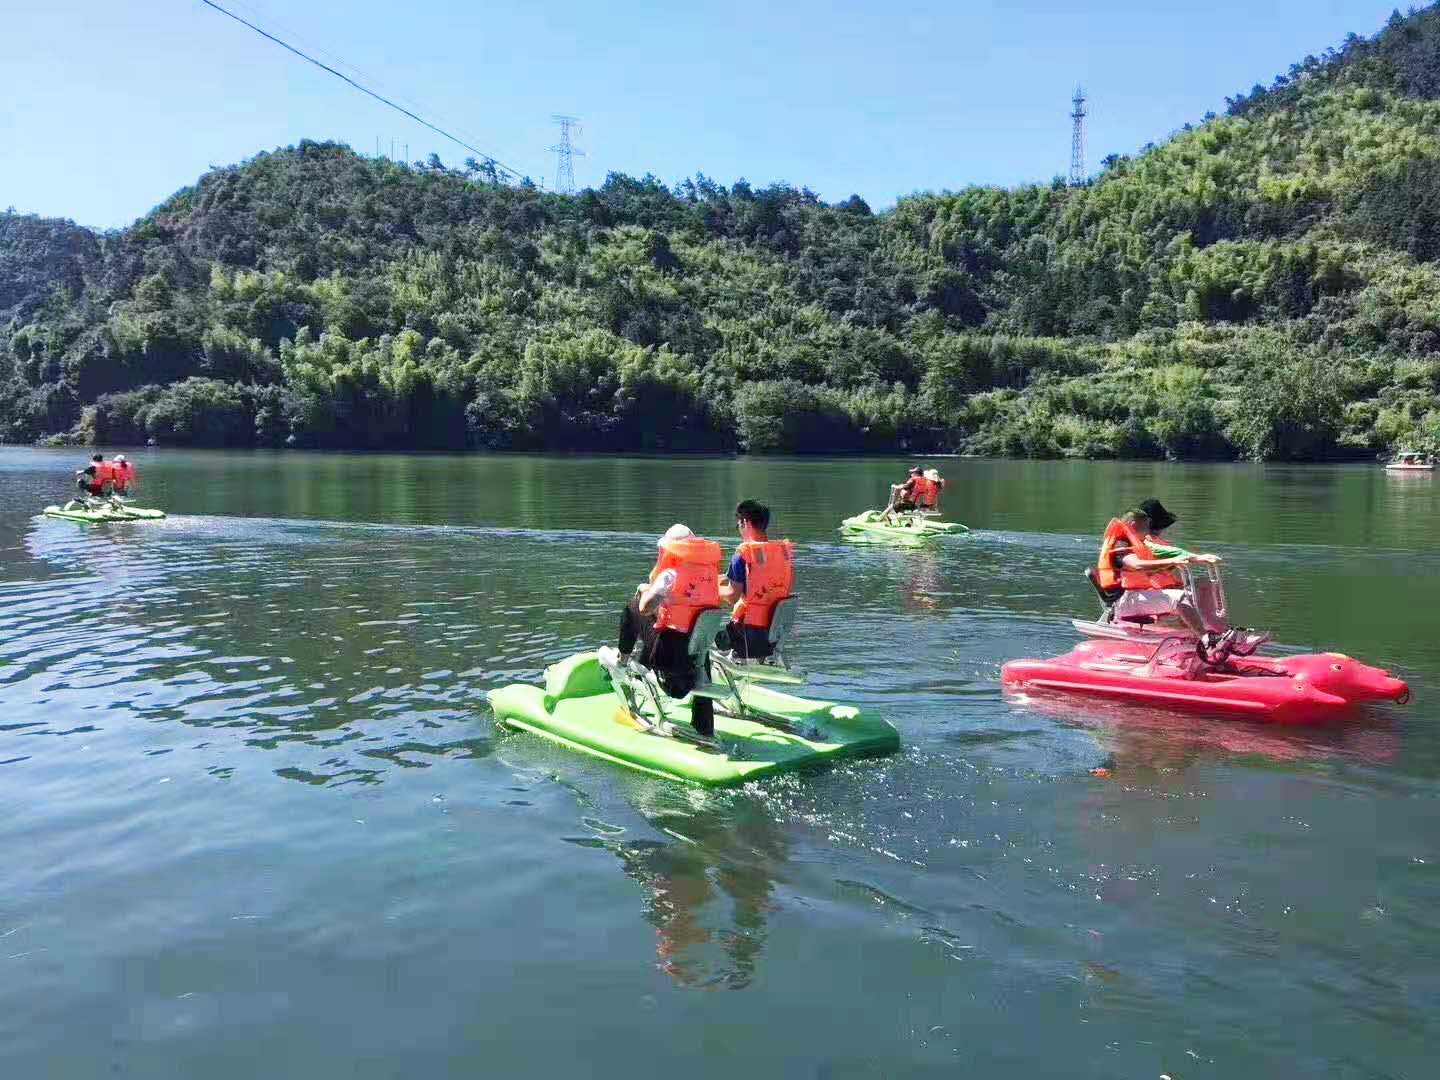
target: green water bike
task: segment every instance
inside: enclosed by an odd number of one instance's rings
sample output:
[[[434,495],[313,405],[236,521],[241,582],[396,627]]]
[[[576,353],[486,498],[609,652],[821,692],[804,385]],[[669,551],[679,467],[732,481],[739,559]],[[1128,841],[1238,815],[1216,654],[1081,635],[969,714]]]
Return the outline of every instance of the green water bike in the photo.
[[[885,539],[910,541],[941,536],[962,534],[969,531],[966,525],[956,522],[941,521],[936,512],[923,510],[887,513],[883,511],[870,510],[843,520],[841,526],[843,532]]]
[[[852,706],[805,698],[785,691],[803,684],[807,676],[786,664],[779,647],[796,614],[795,601],[788,598],[777,603],[770,633],[773,654],[767,660],[748,660],[714,648],[713,641],[729,615],[715,608],[702,613],[691,632],[690,657],[701,677],[692,692],[681,699],[670,698],[649,669],[622,659],[612,647],[578,654],[548,667],[543,685],[515,684],[489,692],[490,703],[500,725],[533,733],[566,748],[652,775],[708,786],[729,786],[838,759],[889,754],[899,748],[899,734],[888,720]],[[699,735],[691,724],[691,710],[699,696],[714,701],[714,737]]]
[[[73,499],[63,505],[50,505],[42,511],[44,516],[60,519],[88,523],[128,522],[165,519],[166,515],[162,510],[136,506],[117,495],[109,498],[91,499]]]

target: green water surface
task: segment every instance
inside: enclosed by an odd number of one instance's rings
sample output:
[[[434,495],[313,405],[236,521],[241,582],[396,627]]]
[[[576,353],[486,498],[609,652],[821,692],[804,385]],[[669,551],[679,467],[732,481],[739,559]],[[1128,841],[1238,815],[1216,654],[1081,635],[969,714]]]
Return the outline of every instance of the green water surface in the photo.
[[[20,1078],[823,1077],[1432,1077],[1440,996],[1440,820],[1438,480],[1366,468],[944,461],[947,515],[976,531],[912,549],[845,540],[838,521],[882,501],[903,460],[349,456],[137,452],[144,501],[171,511],[165,522],[88,526],[34,516],[66,495],[76,452],[0,449],[0,1059],[0,1076]],[[619,608],[652,562],[655,536],[678,520],[731,546],[734,502],[749,496],[772,504],[777,534],[795,539],[803,616],[792,651],[821,697],[883,711],[901,730],[900,754],[715,794],[647,778],[493,727],[484,693],[612,636]],[[1096,610],[1081,574],[1108,516],[1153,493],[1178,515],[1177,542],[1224,555],[1234,612],[1293,647],[1335,648],[1409,678],[1416,699],[1325,731],[1287,731],[1079,701],[1024,702],[1001,695],[999,668],[1010,657],[1055,655],[1076,640],[1067,619]]]

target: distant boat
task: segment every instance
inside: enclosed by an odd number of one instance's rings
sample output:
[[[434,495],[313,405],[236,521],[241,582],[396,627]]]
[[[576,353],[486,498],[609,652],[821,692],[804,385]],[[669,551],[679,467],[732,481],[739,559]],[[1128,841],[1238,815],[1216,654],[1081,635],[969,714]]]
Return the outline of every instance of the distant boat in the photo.
[[[1384,466],[1387,471],[1432,471],[1436,468],[1434,462],[1428,453],[1416,451],[1402,451],[1396,454],[1396,458]]]

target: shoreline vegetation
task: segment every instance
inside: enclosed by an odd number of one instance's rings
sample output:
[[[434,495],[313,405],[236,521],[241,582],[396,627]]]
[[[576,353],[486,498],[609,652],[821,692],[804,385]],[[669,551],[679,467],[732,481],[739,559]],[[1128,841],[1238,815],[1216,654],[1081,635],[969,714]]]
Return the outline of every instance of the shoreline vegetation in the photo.
[[[392,450],[901,453],[956,452],[975,456],[1363,461],[1403,448],[1440,451],[1440,4],[1393,17],[1374,38],[1352,37],[1134,157],[1110,156],[1092,181],[908,195],[879,215],[857,196],[832,205],[789,185],[723,187],[699,175],[674,187],[612,173],[601,187],[568,197],[503,183],[483,164],[399,163],[312,141],[210,172],[126,229],[100,233],[63,221],[0,212],[0,442]]]

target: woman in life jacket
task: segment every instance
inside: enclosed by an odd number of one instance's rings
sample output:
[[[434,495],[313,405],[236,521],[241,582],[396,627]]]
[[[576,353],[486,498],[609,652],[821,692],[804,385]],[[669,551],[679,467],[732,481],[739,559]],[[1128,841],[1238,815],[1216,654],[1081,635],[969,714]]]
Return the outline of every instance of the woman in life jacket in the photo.
[[[938,470],[931,469],[923,472],[914,480],[913,497],[916,508],[922,510],[938,510],[939,499],[945,483]]]
[[[127,460],[123,454],[117,454],[110,464],[110,476],[114,493],[118,495],[124,495],[129,492],[130,486],[134,483],[135,473],[134,466]]]
[[[623,664],[632,658],[655,673],[664,691],[672,697],[681,698],[695,688],[699,675],[689,653],[691,632],[700,613],[720,606],[719,571],[722,554],[719,544],[699,538],[686,526],[676,523],[657,541],[658,557],[648,582],[622,612],[618,638],[619,661]],[[692,699],[692,723],[698,733],[709,738],[714,735],[713,700],[698,696]]]
[[[1177,569],[1192,564],[1219,562],[1219,557],[1212,554],[1190,554],[1161,558],[1151,549],[1150,542],[1160,540],[1155,535],[1177,520],[1155,500],[1147,500],[1158,512],[1154,520],[1143,509],[1132,510],[1108,524],[1102,540],[1096,568],[1098,585],[1108,593],[1121,590],[1114,606],[1114,617],[1118,620],[1178,615],[1197,636],[1205,632],[1204,620],[1185,599],[1183,580]]]
[[[771,541],[767,533],[771,515],[769,508],[753,500],[744,500],[736,506],[736,524],[742,540],[719,586],[720,598],[727,602],[734,601],[730,622],[716,638],[716,647],[736,653],[741,659],[764,659],[773,652],[769,632],[776,603],[793,595],[793,546],[789,540]]]

